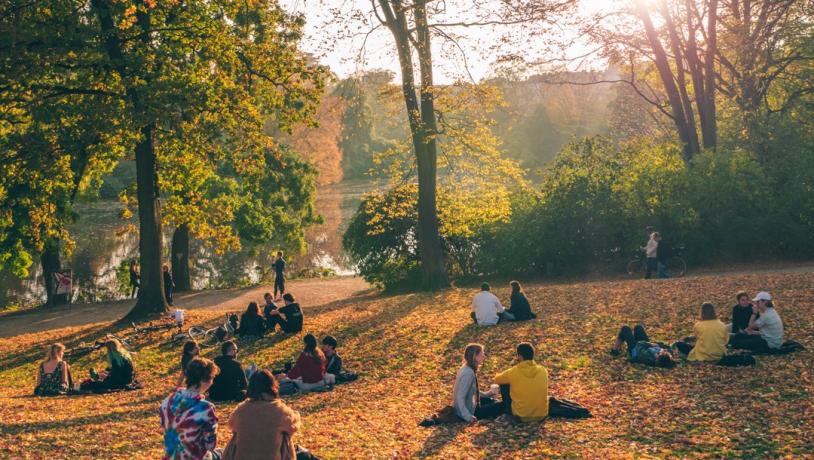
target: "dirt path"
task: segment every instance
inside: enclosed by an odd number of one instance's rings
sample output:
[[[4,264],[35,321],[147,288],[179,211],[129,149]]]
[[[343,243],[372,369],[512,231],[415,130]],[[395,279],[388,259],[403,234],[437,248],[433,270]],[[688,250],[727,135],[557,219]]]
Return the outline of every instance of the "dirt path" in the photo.
[[[0,339],[27,333],[39,332],[91,323],[115,320],[125,315],[134,305],[135,300],[124,300],[105,303],[82,304],[46,310],[36,309],[17,314],[12,314],[0,317]],[[325,279],[288,280],[287,287],[306,308],[310,306],[319,306],[333,301],[350,297],[371,288],[361,277],[336,277]],[[199,291],[175,295],[175,307],[190,310],[203,309],[211,311],[242,311],[251,300],[261,303],[263,294],[272,290],[271,285],[247,288],[204,291]]]

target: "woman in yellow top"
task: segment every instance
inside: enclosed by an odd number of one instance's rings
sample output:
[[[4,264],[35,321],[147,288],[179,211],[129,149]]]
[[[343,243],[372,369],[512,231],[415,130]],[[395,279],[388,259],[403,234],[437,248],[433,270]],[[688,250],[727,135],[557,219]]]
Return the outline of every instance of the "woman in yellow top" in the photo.
[[[689,351],[687,358],[690,361],[718,361],[725,355],[727,345],[729,338],[729,334],[726,325],[717,318],[714,305],[710,303],[704,303],[701,307],[701,321],[694,324],[694,334],[696,338],[695,344]]]

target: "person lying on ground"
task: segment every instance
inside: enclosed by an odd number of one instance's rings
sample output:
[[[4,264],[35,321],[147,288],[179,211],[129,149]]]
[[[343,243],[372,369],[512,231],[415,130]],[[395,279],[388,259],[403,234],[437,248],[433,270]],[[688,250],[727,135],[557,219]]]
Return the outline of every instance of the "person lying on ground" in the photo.
[[[192,359],[199,356],[200,352],[200,348],[198,344],[195,340],[188,340],[183,345],[179,377],[176,383],[176,387],[182,387],[186,377],[186,367]]]
[[[622,343],[626,343],[629,356],[631,362],[640,363],[650,366],[666,368],[672,368],[676,365],[672,350],[670,346],[662,343],[650,342],[649,338],[643,326],[639,324],[635,326],[633,330],[627,325],[623,325],[611,350],[611,354],[616,355],[620,354]]]
[[[749,325],[749,321],[753,312],[753,306],[749,300],[749,296],[745,291],[741,291],[736,294],[737,303],[732,307],[732,322],[729,326],[729,332],[733,334],[745,332]]]
[[[480,419],[490,419],[506,412],[504,404],[494,398],[499,392],[498,385],[493,386],[488,392],[480,391],[477,374],[486,357],[484,345],[473,343],[465,347],[462,366],[457,373],[453,389],[453,407],[456,415],[465,422],[473,423]]]
[[[304,350],[299,356],[295,364],[287,374],[281,374],[277,377],[282,381],[290,381],[296,384],[300,392],[304,392],[320,390],[335,383],[335,376],[331,374],[326,374],[326,359],[324,354],[317,346],[317,338],[312,334],[306,334],[303,339],[304,345]]]
[[[682,353],[687,354],[688,361],[703,361],[718,362],[726,353],[726,349],[729,339],[729,335],[726,325],[718,319],[714,305],[708,302],[701,305],[701,320],[695,323],[694,328],[694,345],[688,341],[679,341],[675,345]]]
[[[53,343],[49,348],[46,358],[38,367],[37,378],[37,383],[34,392],[36,396],[48,396],[66,394],[69,389],[69,366],[63,359],[65,347],[62,343]]]
[[[473,297],[471,318],[480,326],[490,326],[495,325],[501,320],[513,320],[514,318],[510,313],[506,313],[504,308],[497,297],[490,292],[490,284],[485,282],[481,286],[481,291]]]
[[[249,382],[248,399],[237,406],[229,418],[228,427],[234,434],[224,450],[223,460],[238,460],[242,459],[265,460],[304,458],[304,450],[294,445],[293,437],[301,427],[300,415],[285,404],[279,397],[279,384],[269,370],[263,369],[253,374]]]
[[[754,307],[749,324],[744,333],[738,333],[730,338],[730,346],[735,349],[744,349],[764,353],[772,349],[779,349],[784,343],[784,330],[782,321],[773,304],[771,295],[767,292],[760,292],[753,300]]]
[[[265,332],[265,323],[264,319],[260,314],[259,308],[256,302],[250,302],[247,307],[246,311],[241,316],[239,326],[236,332],[240,337],[262,337]]]
[[[247,380],[246,375],[241,364],[236,358],[238,351],[238,347],[234,341],[229,340],[223,343],[221,347],[221,356],[217,357],[214,362],[220,370],[219,374],[215,377],[214,381],[209,389],[209,398],[213,401],[234,401],[239,402],[244,400],[246,396]]]
[[[503,403],[507,409],[511,408],[511,413],[524,422],[536,421],[541,420],[548,416],[549,410],[548,381],[548,372],[546,368],[534,362],[534,348],[531,343],[523,342],[518,344],[516,350],[519,363],[495,376],[494,383],[501,385],[501,394],[503,398]],[[508,385],[508,391],[505,391],[503,385]]]
[[[285,293],[283,297],[285,305],[278,310],[271,311],[267,320],[267,330],[273,332],[279,323],[282,332],[287,333],[294,333],[301,332],[303,327],[303,315],[301,307],[295,300],[294,296],[290,293]]]
[[[124,389],[134,382],[135,378],[135,372],[132,358],[130,354],[117,339],[111,339],[105,342],[105,346],[107,353],[108,368],[104,371],[97,374],[94,368],[90,370],[90,379],[83,382],[80,387],[81,392],[101,393],[113,390]]]
[[[217,460],[221,458],[221,449],[216,449],[218,421],[214,405],[205,399],[205,395],[220,371],[218,366],[208,359],[195,357],[188,363],[185,381],[186,387],[174,390],[160,405],[160,422],[164,435],[164,459]]]
[[[510,284],[511,289],[510,302],[510,308],[505,311],[505,317],[511,321],[521,321],[533,319],[538,316],[532,312],[529,302],[519,282],[517,281],[511,281]]]

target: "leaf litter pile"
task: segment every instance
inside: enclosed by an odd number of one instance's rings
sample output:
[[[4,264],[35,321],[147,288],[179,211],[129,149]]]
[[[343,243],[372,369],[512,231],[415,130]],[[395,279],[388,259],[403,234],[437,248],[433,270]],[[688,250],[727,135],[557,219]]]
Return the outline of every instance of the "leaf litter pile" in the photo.
[[[338,338],[346,369],[360,373],[360,380],[338,386],[331,392],[289,396],[285,401],[303,415],[303,428],[294,440],[324,458],[600,458],[810,458],[814,450],[814,323],[814,273],[781,273],[764,275],[713,276],[672,280],[609,281],[572,284],[530,284],[524,288],[539,319],[487,328],[474,327],[469,317],[472,289],[454,289],[435,294],[367,295],[309,307],[305,298],[305,330],[321,337],[329,332]],[[68,346],[119,331],[115,325],[100,323],[0,339],[0,458],[86,458],[157,459],[163,453],[157,408],[179,374],[180,346],[167,343],[167,332],[156,332],[131,342],[136,350],[135,363],[144,390],[104,395],[32,398],[36,368],[48,344],[60,340]],[[728,321],[736,292],[745,288],[751,294],[763,289],[773,293],[786,328],[786,338],[802,343],[808,350],[783,356],[760,356],[755,367],[735,368],[683,362],[673,370],[646,368],[609,355],[608,350],[620,325],[643,322],[653,340],[672,341],[691,333],[701,302],[712,301],[723,320]],[[530,340],[536,347],[538,361],[550,369],[550,394],[579,402],[594,413],[593,419],[570,421],[559,419],[516,425],[494,421],[420,428],[417,422],[451,401],[452,384],[466,343],[485,343],[488,356],[479,378],[485,388],[494,374],[511,365],[517,342]],[[270,367],[295,359],[301,347],[301,336],[276,335],[240,345],[239,361]],[[83,379],[90,367],[105,368],[101,350],[72,363],[75,380]],[[236,404],[218,404],[220,447],[231,437],[226,422]],[[190,310],[188,324],[217,324],[223,314]],[[493,291],[507,303],[508,288],[500,285]],[[216,357],[216,346],[203,350],[206,357]]]

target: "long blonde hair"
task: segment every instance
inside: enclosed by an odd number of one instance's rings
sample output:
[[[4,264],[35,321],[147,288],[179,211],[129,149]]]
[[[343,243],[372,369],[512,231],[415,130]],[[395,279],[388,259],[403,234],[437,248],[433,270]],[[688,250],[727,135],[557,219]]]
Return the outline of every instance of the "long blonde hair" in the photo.
[[[470,366],[473,370],[477,371],[479,367],[475,360],[475,356],[483,352],[484,348],[483,344],[474,343],[470,343],[465,347],[464,354],[464,364]]]
[[[131,361],[131,357],[128,351],[126,350],[118,339],[113,338],[104,343],[107,349],[107,356],[109,365],[112,366],[117,363],[121,366],[124,361]]]
[[[58,354],[64,352],[65,346],[61,343],[55,343],[50,346],[48,352],[47,352],[45,361],[56,360],[58,359]]]

